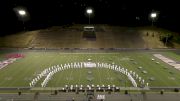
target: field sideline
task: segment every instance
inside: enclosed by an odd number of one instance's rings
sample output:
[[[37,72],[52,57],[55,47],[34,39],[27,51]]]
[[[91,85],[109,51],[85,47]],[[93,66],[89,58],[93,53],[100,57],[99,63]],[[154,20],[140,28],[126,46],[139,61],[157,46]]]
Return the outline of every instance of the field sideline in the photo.
[[[180,85],[180,72],[174,68],[166,64],[152,55],[156,53],[160,54],[159,53],[172,59],[180,62],[180,57],[178,53],[167,51],[163,52],[135,51],[126,52],[122,51],[114,53],[79,53],[64,53],[57,51],[37,51],[39,52],[33,51],[16,51],[14,52],[0,52],[0,59],[3,60],[5,55],[12,53],[20,53],[25,55],[25,58],[20,59],[0,70],[0,87],[28,87],[30,82],[34,77],[41,72],[46,68],[56,65],[74,62],[84,62],[88,60],[88,59],[92,59],[92,62],[114,63],[128,69],[136,72],[137,73],[148,82],[150,87],[168,87],[175,86],[175,87]],[[48,83],[47,87],[61,87],[65,85],[86,85],[90,84],[101,85],[111,85],[115,84],[117,86],[127,86],[131,87],[132,85],[128,79],[124,75],[108,69],[101,69],[97,68],[95,69],[71,69],[56,73],[53,77]],[[92,80],[91,82],[87,80],[88,76],[88,72],[91,72],[90,76]],[[40,87],[41,79],[35,87]],[[141,71],[146,71],[147,73],[146,75]],[[156,60],[154,61],[150,60],[153,58]]]

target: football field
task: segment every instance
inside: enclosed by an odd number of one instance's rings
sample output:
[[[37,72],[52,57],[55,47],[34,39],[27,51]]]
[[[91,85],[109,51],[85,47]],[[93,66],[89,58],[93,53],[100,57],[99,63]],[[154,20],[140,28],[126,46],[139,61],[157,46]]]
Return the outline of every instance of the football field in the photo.
[[[53,66],[62,65],[70,63],[79,62],[88,62],[90,58],[92,63],[99,63],[97,62],[104,63],[112,64],[122,67],[120,68],[128,69],[128,71],[133,71],[141,77],[147,84],[148,82],[150,87],[176,87],[180,85],[180,71],[171,66],[167,64],[161,60],[153,56],[153,54],[161,54],[175,61],[180,62],[180,56],[178,53],[169,51],[130,51],[108,52],[109,53],[103,52],[94,52],[90,53],[84,52],[73,52],[51,51],[13,51],[5,52],[1,51],[0,56],[1,62],[6,59],[5,57],[9,54],[23,54],[25,57],[18,59],[12,63],[1,69],[0,70],[0,87],[29,87],[29,83],[38,75],[45,69],[49,68]],[[131,87],[133,86],[128,77],[120,72],[110,69],[103,68],[99,68],[95,67],[96,68],[77,68],[79,69],[72,68],[61,71],[54,74],[45,87],[63,87],[66,85],[81,85],[85,86],[94,84],[95,85],[115,85],[121,87]],[[37,83],[34,87],[41,87],[41,84],[46,77],[42,77]],[[141,85],[136,78],[138,86]]]

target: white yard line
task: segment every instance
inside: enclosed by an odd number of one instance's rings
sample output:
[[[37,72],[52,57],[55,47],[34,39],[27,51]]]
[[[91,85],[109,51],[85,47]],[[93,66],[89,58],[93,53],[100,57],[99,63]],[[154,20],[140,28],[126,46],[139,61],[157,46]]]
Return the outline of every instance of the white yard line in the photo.
[[[81,84],[81,70],[78,69],[79,73],[80,71],[79,77],[78,84],[81,85],[80,82]]]
[[[107,69],[106,71],[109,77],[109,79],[111,83],[112,85],[113,83],[112,81],[111,78],[109,71],[111,70]]]
[[[70,79],[68,81],[68,86],[69,84],[69,83],[72,77],[73,70],[72,68],[69,76]]]
[[[160,54],[153,54],[155,57],[170,65],[179,70],[180,70],[180,64],[175,62],[175,61]]]
[[[52,57],[54,58],[49,61],[50,66],[48,67],[45,68],[52,68],[50,67],[54,65],[53,64],[54,60],[56,60],[58,56],[57,54],[55,57]],[[49,83],[51,87],[52,86],[54,85],[51,85],[51,79],[50,79],[47,84],[46,86],[48,86]],[[39,72],[40,68],[39,66],[36,70],[36,72]],[[36,64],[40,64],[38,63],[40,62],[36,63]],[[42,55],[39,56],[42,57]],[[46,54],[45,52],[44,54]]]
[[[98,72],[100,84],[102,84],[102,82],[100,72],[98,67],[97,70],[98,68]]]
[[[0,60],[0,69],[2,69],[10,64],[11,64],[17,60],[19,58],[10,58],[1,62]]]
[[[59,76],[58,75],[58,80],[55,80],[58,82],[55,82],[55,86],[56,85],[60,82],[58,81],[63,81],[64,73],[64,71],[60,71],[59,73],[63,73]],[[57,75],[56,73],[55,75]],[[54,79],[54,78],[53,77],[53,79]]]

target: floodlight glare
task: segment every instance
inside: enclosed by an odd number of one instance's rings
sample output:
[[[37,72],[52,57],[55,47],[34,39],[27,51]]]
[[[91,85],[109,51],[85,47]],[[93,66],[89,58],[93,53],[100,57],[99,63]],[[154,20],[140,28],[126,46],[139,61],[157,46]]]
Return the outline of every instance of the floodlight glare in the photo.
[[[157,16],[157,13],[151,13],[151,17],[154,18],[158,17]]]
[[[24,10],[20,10],[18,11],[19,15],[23,16],[26,15],[26,11]]]
[[[92,9],[87,9],[87,13],[90,14],[92,14],[93,10],[92,12]]]

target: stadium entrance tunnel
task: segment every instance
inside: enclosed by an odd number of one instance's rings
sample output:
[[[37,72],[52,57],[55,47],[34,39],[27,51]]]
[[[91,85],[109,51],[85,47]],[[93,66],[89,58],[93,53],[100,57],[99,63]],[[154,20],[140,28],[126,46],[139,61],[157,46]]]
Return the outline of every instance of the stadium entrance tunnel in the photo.
[[[97,63],[93,62],[74,62],[72,63],[62,64],[50,67],[45,69],[32,80],[29,84],[30,87],[34,87],[37,83],[39,81],[41,80],[42,82],[40,83],[41,85],[41,87],[46,87],[46,86],[53,76],[55,74],[61,71],[67,70],[70,69],[81,69],[86,68],[88,69],[99,68],[97,69],[101,68],[113,70],[122,74],[126,76],[127,76],[127,77],[130,81],[132,83],[133,87],[148,87],[148,83],[145,83],[144,79],[143,78],[138,76],[138,74],[132,71],[130,71],[127,69],[120,66],[113,64],[96,62]],[[45,78],[46,79],[42,80],[41,79]],[[90,87],[88,84],[87,87]]]

